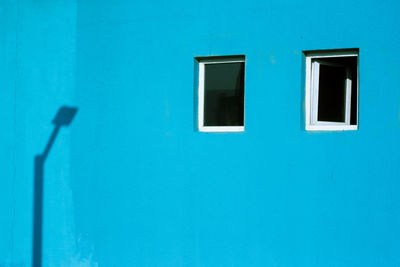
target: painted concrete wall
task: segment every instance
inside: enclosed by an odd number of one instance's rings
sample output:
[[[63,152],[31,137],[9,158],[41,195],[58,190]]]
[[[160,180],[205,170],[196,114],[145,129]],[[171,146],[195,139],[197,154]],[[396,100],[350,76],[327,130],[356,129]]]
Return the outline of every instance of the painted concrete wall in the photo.
[[[43,212],[43,266],[364,266],[400,266],[400,260],[400,104],[399,45],[400,39],[399,2],[394,0],[338,1],[255,1],[141,1],[4,0],[0,4],[0,211],[0,266],[30,266],[32,259],[32,238],[34,171],[34,156],[42,152],[53,129],[52,120],[61,105],[76,106],[79,110],[70,127],[61,129],[47,159],[44,171]],[[360,80],[359,131],[312,133],[304,131],[304,49],[360,48]],[[195,56],[246,54],[245,108],[246,128],[244,133],[218,134],[198,133],[194,124]]]

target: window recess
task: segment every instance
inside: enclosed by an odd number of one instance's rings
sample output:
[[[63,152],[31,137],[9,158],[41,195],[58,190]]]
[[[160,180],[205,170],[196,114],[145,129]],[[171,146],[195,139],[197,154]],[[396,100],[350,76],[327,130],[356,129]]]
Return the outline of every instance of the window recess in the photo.
[[[331,51],[317,51],[305,52],[306,60],[306,130],[328,131],[347,130],[358,130],[358,50],[335,50]]]
[[[228,57],[213,57],[197,58],[199,65],[198,103],[198,127],[200,132],[240,132],[244,131],[244,88],[245,66],[245,60],[244,56],[230,56]]]

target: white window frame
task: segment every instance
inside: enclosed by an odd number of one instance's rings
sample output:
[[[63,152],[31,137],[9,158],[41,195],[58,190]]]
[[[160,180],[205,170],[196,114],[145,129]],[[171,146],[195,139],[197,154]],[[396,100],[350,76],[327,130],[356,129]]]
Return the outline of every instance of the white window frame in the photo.
[[[216,59],[211,58],[207,59],[199,59],[199,73],[198,96],[198,128],[200,132],[244,132],[245,118],[245,107],[243,107],[243,126],[204,126],[204,95],[205,97],[204,91],[205,79],[204,81],[205,73],[205,65],[212,64],[240,63],[245,63],[245,59],[239,58],[226,58]],[[245,78],[245,72],[243,77]],[[244,68],[244,73],[246,69]]]
[[[317,118],[318,111],[319,75],[319,68],[321,64],[326,65],[337,65],[329,62],[324,62],[324,58],[351,57],[357,57],[357,77],[352,77],[358,81],[358,63],[359,55],[358,51],[352,50],[347,51],[328,51],[324,52],[320,51],[306,53],[306,69],[305,102],[306,112],[305,116],[306,122],[306,130],[311,131],[335,131],[354,130],[358,130],[358,92],[359,82],[357,82],[357,106],[356,110],[357,114],[356,116],[357,120],[355,125],[350,125],[351,97],[352,80],[347,75],[346,84],[346,89],[345,122],[334,122],[318,121]]]

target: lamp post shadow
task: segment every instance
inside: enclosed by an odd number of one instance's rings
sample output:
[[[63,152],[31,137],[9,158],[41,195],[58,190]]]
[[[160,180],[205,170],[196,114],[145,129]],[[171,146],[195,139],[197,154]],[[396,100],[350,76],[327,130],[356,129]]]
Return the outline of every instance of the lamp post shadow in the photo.
[[[53,131],[47,143],[43,152],[34,157],[34,193],[33,198],[33,231],[32,254],[32,267],[42,267],[42,240],[43,208],[43,198],[44,168],[45,162],[52,147],[59,131],[63,126],[65,127],[69,126],[78,110],[77,108],[73,107],[61,106],[52,122],[54,125]]]

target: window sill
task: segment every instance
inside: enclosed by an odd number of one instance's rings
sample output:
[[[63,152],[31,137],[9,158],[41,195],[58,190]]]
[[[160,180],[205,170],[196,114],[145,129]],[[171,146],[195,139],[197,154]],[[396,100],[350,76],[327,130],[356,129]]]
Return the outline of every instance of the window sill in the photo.
[[[358,126],[356,125],[307,125],[306,128],[307,131],[341,131],[354,130],[358,130]]]
[[[200,126],[199,129],[200,132],[244,132],[244,126]]]

